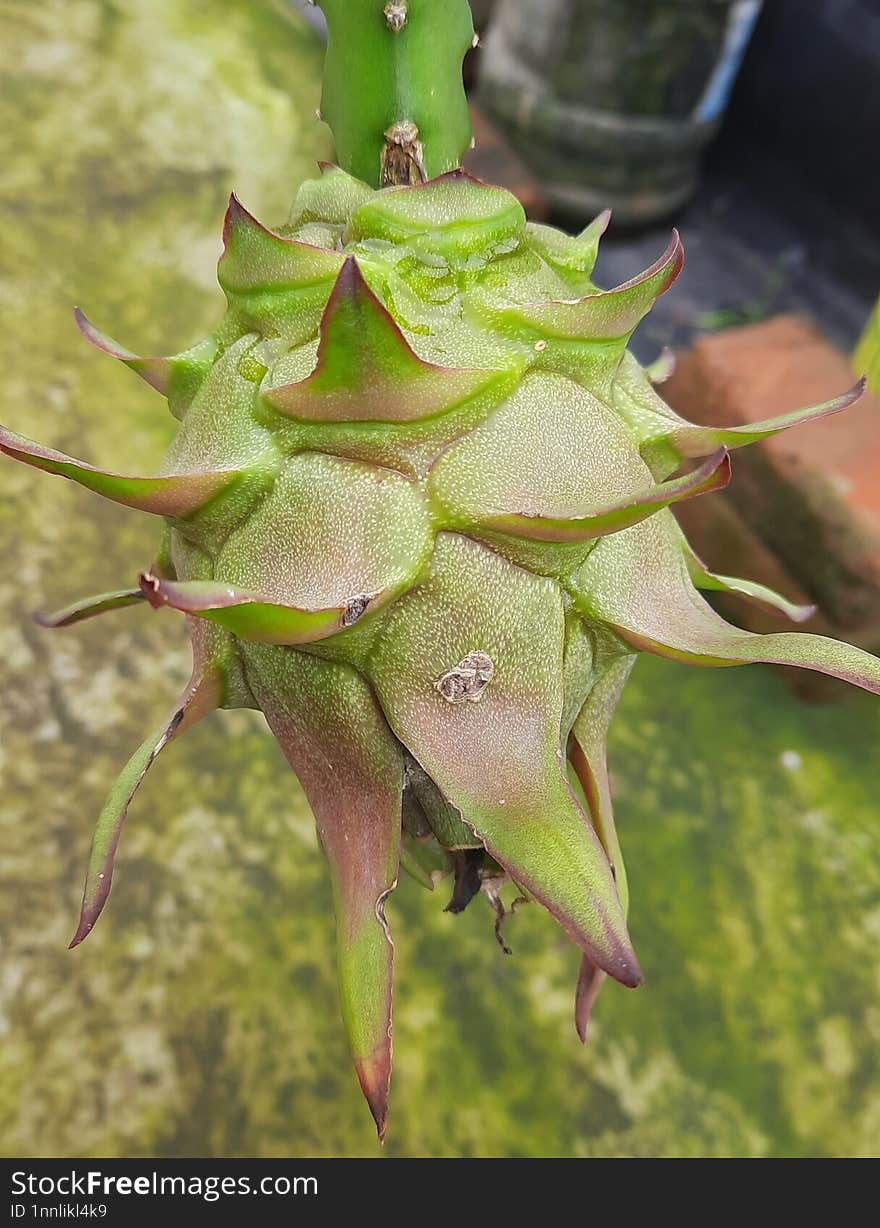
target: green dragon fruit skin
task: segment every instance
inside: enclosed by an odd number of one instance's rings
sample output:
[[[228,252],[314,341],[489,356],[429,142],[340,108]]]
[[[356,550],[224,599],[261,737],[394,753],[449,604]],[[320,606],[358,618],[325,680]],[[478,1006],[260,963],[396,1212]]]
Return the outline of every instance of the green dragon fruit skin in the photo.
[[[229,311],[210,339],[169,359],[140,359],[76,315],[82,333],[166,395],[180,429],[159,475],[129,478],[97,469],[0,428],[0,450],[16,459],[71,479],[114,501],[164,516],[166,530],[157,558],[130,588],[79,603],[42,621],[53,628],[142,601],[189,617],[194,671],[179,703],[127,764],[99,816],[74,947],[90,933],[108,897],[122,824],[139,783],[164,745],[215,708],[259,707],[307,794],[334,885],[340,999],[357,1072],[381,1136],[385,1128],[391,1068],[392,944],[383,908],[402,866],[432,889],[446,873],[454,876],[453,912],[482,888],[501,919],[503,882],[548,909],[582,953],[574,1016],[582,1039],[594,999],[606,975],[632,988],[643,980],[626,928],[627,890],[605,764],[607,726],[636,657],[643,650],[701,666],[775,662],[815,668],[880,694],[880,660],[848,645],[805,634],[754,635],[729,625],[700,596],[703,589],[736,591],[798,621],[810,613],[760,586],[710,573],[688,546],[669,507],[727,484],[732,449],[852,405],[862,385],[834,401],[745,429],[694,426],[671,411],[626,346],[634,328],[676,278],[684,260],[678,235],[653,267],[616,289],[600,291],[590,279],[607,214],[575,238],[527,221],[515,196],[454,171],[417,186],[375,190],[332,165],[301,187],[286,227],[269,231],[231,198],[219,274]]]

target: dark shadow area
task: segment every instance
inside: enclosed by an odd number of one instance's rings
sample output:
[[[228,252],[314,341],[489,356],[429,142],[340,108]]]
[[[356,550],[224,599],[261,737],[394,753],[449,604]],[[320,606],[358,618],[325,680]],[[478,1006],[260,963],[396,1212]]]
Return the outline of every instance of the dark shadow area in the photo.
[[[812,317],[831,341],[845,349],[852,348],[876,298],[880,277],[880,4],[875,0],[775,0],[764,6],[732,96],[723,127],[705,161],[703,182],[691,203],[665,224],[629,234],[614,223],[601,249],[597,278],[605,285],[615,284],[647,265],[663,250],[671,224],[681,229],[688,258],[687,272],[671,294],[660,300],[635,340],[635,350],[644,361],[662,344],[682,346],[695,334],[791,311]]]

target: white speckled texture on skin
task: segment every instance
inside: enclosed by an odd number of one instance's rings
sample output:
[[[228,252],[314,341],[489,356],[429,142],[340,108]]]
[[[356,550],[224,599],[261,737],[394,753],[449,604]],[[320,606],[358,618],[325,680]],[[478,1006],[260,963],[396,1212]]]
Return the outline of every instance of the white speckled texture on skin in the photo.
[[[584,517],[632,495],[641,494],[654,484],[650,471],[633,448],[631,437],[614,413],[570,379],[550,373],[536,373],[526,377],[515,394],[482,425],[447,451],[432,471],[430,491],[464,523],[513,514],[563,519]]]
[[[410,585],[429,560],[433,542],[427,504],[419,489],[402,475],[351,461],[316,453],[301,453],[284,462],[270,494],[240,529],[230,535],[217,561],[216,576],[269,600],[317,610],[339,606],[357,595],[386,596]]]
[[[880,695],[880,658],[847,644],[815,635],[787,632],[758,635],[730,626],[708,604],[692,585],[679,544],[680,534],[670,512],[664,511],[629,529],[602,539],[571,584],[582,606],[620,631],[630,642],[694,664],[732,665],[765,662],[802,666],[839,677]]]
[[[439,534],[428,578],[416,589],[398,600],[378,632],[367,668],[393,730],[500,862],[549,909],[573,938],[596,956],[596,961],[629,984],[640,978],[605,853],[566,785],[559,742],[562,701],[563,614],[561,592],[553,581],[529,575],[478,544],[456,534]],[[449,704],[432,683],[474,650],[487,654],[495,668],[479,704]]]

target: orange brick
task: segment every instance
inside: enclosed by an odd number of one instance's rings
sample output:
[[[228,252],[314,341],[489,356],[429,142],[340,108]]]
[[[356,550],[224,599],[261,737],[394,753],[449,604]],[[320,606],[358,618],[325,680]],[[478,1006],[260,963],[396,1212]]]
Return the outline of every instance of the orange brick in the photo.
[[[809,604],[812,600],[785,570],[780,560],[745,522],[727,494],[716,494],[711,497],[681,503],[674,511],[689,541],[703,561],[717,573],[748,578],[770,587],[797,604]],[[709,592],[704,595],[732,623],[759,634],[779,632],[788,629],[847,639],[871,650],[880,650],[880,632],[874,627],[861,634],[835,626],[819,609],[810,619],[794,628],[784,618],[738,595]],[[851,686],[837,679],[811,671],[786,667],[774,667],[792,691],[808,702],[823,703],[840,701],[851,693]]]
[[[857,405],[840,415],[798,428],[734,454],[734,478],[727,497],[760,544],[777,562],[783,575],[819,606],[828,628],[865,643],[880,644],[880,399],[867,395]],[[792,316],[700,338],[680,359],[675,375],[662,387],[663,395],[677,411],[692,420],[720,425],[743,425],[837,396],[855,382],[848,359],[826,342],[810,323]],[[707,561],[723,570],[730,570],[724,560],[711,556]]]

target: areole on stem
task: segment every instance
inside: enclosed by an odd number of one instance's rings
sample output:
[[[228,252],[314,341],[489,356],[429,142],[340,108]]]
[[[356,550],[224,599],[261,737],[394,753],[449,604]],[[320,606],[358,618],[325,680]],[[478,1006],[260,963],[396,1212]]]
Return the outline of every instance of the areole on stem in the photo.
[[[464,56],[475,40],[469,0],[318,0],[327,20],[328,34],[321,113],[333,132],[340,167],[374,187],[422,182],[458,167],[472,137],[461,69]]]

